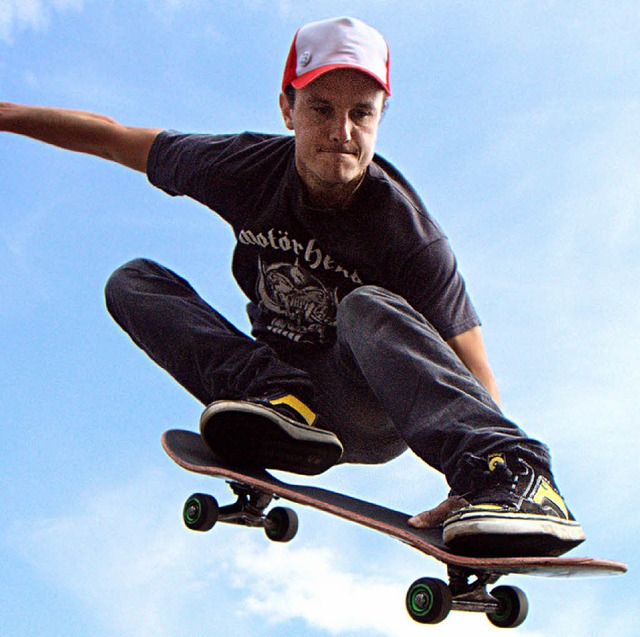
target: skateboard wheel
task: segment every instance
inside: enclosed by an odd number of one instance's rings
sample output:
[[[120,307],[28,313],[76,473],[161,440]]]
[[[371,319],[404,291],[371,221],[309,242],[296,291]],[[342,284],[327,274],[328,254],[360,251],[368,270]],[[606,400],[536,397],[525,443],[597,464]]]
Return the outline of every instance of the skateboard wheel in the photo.
[[[452,594],[446,583],[441,580],[433,578],[420,578],[413,583],[407,592],[406,601],[406,607],[411,618],[420,623],[427,624],[435,624],[444,620],[452,609]]]
[[[183,520],[186,526],[191,530],[204,532],[211,530],[218,520],[219,507],[216,499],[208,494],[196,493],[191,496],[187,499],[183,508]]]
[[[511,586],[499,586],[491,591],[491,595],[498,600],[500,605],[498,610],[487,614],[489,621],[497,627],[506,628],[513,628],[519,626],[525,621],[528,611],[528,601],[526,595],[521,589]]]
[[[280,542],[288,542],[294,538],[298,529],[298,517],[295,511],[289,508],[283,507],[275,507],[266,516],[264,529],[267,536],[271,541]]]

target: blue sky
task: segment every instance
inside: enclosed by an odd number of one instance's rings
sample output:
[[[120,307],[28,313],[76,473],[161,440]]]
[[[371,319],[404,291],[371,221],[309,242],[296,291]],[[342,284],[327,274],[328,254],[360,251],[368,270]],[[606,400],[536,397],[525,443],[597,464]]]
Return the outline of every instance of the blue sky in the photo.
[[[124,123],[199,132],[284,131],[276,103],[280,75],[293,32],[303,22],[343,14],[356,15],[380,29],[391,43],[393,99],[381,129],[378,149],[410,178],[450,237],[477,307],[507,413],[552,448],[558,482],[589,538],[577,553],[628,561],[632,572],[621,578],[572,580],[511,579],[530,593],[530,618],[518,633],[527,636],[640,635],[638,560],[638,485],[640,318],[640,11],[633,0],[568,2],[538,1],[453,2],[206,0],[0,0],[0,100],[71,107],[108,114]],[[243,301],[228,272],[232,233],[206,209],[185,199],[171,199],[123,167],[5,134],[0,136],[0,392],[4,416],[0,434],[0,634],[10,637],[69,635],[129,637],[199,635],[332,637],[496,634],[484,617],[453,614],[441,627],[415,626],[404,613],[404,590],[417,576],[444,576],[441,566],[397,542],[310,510],[300,509],[301,529],[297,540],[281,547],[268,543],[260,533],[222,526],[203,536],[187,532],[179,519],[183,500],[194,490],[208,490],[226,500],[225,486],[182,471],[163,454],[158,438],[167,427],[197,428],[200,406],[131,344],[105,313],[101,290],[111,271],[130,258],[146,255],[176,269],[233,321],[244,327]],[[443,479],[409,454],[383,467],[337,467],[316,482],[413,513],[431,506],[446,496]]]

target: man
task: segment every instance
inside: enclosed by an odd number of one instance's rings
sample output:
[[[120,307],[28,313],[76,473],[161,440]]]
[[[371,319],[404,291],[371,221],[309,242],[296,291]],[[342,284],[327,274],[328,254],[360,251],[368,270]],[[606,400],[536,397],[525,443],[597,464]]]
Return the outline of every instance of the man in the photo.
[[[488,362],[477,317],[446,238],[410,185],[393,166],[374,153],[378,129],[390,92],[388,47],[383,37],[368,25],[347,17],[306,24],[296,33],[285,68],[279,104],[285,125],[295,136],[252,134],[214,136],[125,127],[104,116],[68,110],[1,104],[0,128],[73,150],[105,157],[148,174],[150,181],[172,195],[188,195],[215,211],[233,227],[237,240],[232,273],[248,298],[253,338],[244,335],[206,303],[184,279],[160,265],[140,258],[114,272],[106,287],[108,311],[142,349],[207,406],[201,418],[201,434],[213,451],[234,462],[314,475],[340,462],[383,463],[410,449],[446,477],[453,495],[439,510],[416,515],[409,523],[418,528],[444,519],[444,540],[455,550],[480,554],[561,554],[581,542],[585,536],[567,508],[553,480],[547,446],[528,437],[501,413],[496,384]]]

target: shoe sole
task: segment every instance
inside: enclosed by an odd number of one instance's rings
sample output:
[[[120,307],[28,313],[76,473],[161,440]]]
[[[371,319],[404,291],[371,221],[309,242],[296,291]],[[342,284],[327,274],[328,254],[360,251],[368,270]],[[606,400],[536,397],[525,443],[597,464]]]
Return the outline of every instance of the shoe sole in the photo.
[[[214,452],[233,464],[241,466],[281,470],[306,475],[318,475],[336,464],[342,455],[342,446],[333,433],[298,423],[284,417],[267,407],[244,401],[215,401],[203,412],[200,422],[201,434],[206,443]]]
[[[464,511],[453,516],[444,524],[443,539],[448,548],[463,555],[489,557],[552,556],[562,555],[584,541],[585,537],[583,530],[577,522],[556,517],[512,512]]]

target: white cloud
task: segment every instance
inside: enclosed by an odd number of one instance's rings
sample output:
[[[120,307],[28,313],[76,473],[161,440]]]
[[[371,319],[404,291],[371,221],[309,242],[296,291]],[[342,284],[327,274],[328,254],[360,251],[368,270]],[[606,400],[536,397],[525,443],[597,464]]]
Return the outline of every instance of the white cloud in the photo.
[[[151,507],[139,504],[163,500],[155,476],[147,475],[133,483],[117,489],[100,493],[76,504],[78,513],[39,521],[28,530],[26,521],[17,521],[10,541],[33,567],[40,577],[71,594],[103,625],[105,634],[147,636],[172,635],[173,614],[180,610],[180,601],[174,594],[174,587],[179,587],[184,597],[197,596],[198,582],[194,580],[186,565],[188,549],[178,527],[162,528],[162,518],[153,519]]]
[[[267,549],[244,555],[236,563],[240,576],[238,582],[240,590],[250,591],[245,603],[248,609],[267,620],[271,624],[280,624],[301,619],[313,628],[326,631],[332,635],[348,634],[379,635],[387,637],[424,637],[425,626],[415,623],[408,617],[404,605],[406,590],[410,582],[408,574],[394,569],[392,563],[384,564],[384,556],[379,555],[378,574],[368,573],[371,565],[365,565],[360,569],[345,568],[339,554],[349,552],[346,546],[329,548],[285,547],[270,545]],[[464,636],[471,632],[479,637],[493,635],[495,630],[484,617],[453,613],[442,624],[428,627],[430,635]],[[534,637],[534,632],[522,633]]]
[[[114,637],[181,637],[187,625],[191,634],[268,635],[285,629],[288,636],[306,635],[309,628],[330,635],[378,635],[386,637],[424,636],[425,627],[411,621],[404,608],[405,590],[416,576],[439,573],[439,565],[367,530],[358,535],[372,541],[366,562],[354,560],[351,531],[358,527],[339,521],[340,528],[350,530],[341,538],[338,532],[324,538],[322,529],[305,532],[288,545],[272,544],[257,530],[219,526],[210,534],[190,533],[179,522],[179,508],[185,493],[179,493],[179,482],[155,470],[69,505],[70,513],[38,522],[16,521],[8,544],[20,553],[40,579],[65,592],[93,617],[92,634],[108,634]],[[495,628],[482,616],[454,612],[441,625],[429,627],[429,635],[465,636],[472,632],[479,637],[495,635]],[[332,521],[303,507],[299,512],[309,524],[316,517],[329,527]],[[408,558],[406,562],[375,548],[398,546]],[[539,637],[539,633],[524,626],[518,634]],[[590,618],[598,612],[597,600],[590,601]],[[425,572],[416,573],[416,565],[421,565]],[[562,616],[573,612],[562,608]],[[315,544],[309,541],[309,535],[316,537]],[[359,545],[358,554],[367,553]],[[575,612],[584,613],[582,604]]]
[[[418,629],[404,613],[404,589],[393,577],[370,573],[371,568],[352,570],[343,566],[345,546],[311,547],[300,542],[286,545],[272,544],[257,530],[220,527],[211,536],[186,532],[179,520],[179,507],[183,496],[162,476],[151,472],[121,486],[92,495],[85,501],[75,503],[70,514],[37,522],[17,521],[9,542],[29,562],[39,577],[68,592],[94,615],[103,634],[141,637],[182,635],[181,628],[188,623],[192,635],[204,634],[214,616],[219,630],[225,616],[231,624],[225,634],[250,634],[242,629],[252,625],[259,616],[273,625],[295,620],[335,634],[353,630],[365,630],[384,635],[412,635]],[[197,610],[203,607],[225,607],[224,612],[211,609],[204,616]]]
[[[11,43],[16,34],[20,31],[29,29],[41,31],[49,26],[52,13],[72,9],[80,10],[84,4],[84,0],[0,0],[0,41]]]

